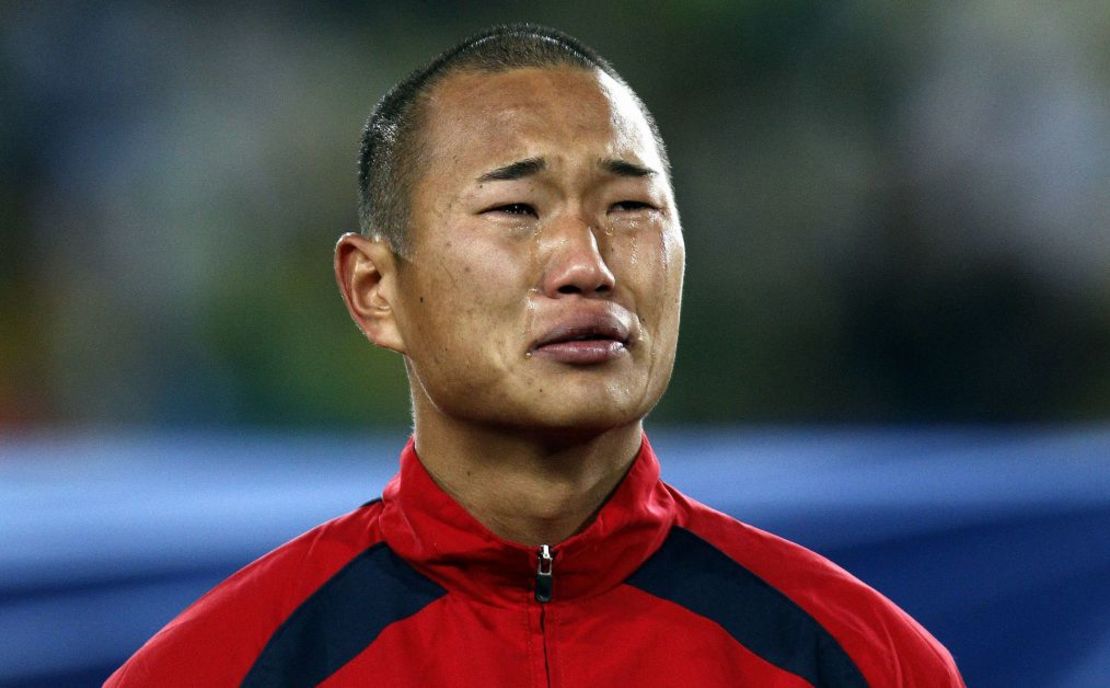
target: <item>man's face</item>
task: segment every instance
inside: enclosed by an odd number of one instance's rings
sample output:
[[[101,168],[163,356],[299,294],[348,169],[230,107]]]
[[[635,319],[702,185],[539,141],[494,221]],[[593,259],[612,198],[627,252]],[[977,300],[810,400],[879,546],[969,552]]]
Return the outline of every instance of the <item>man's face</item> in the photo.
[[[459,420],[519,428],[602,430],[638,421],[654,406],[666,387],[674,362],[684,265],[684,245],[671,187],[647,122],[627,90],[600,72],[567,68],[455,73],[433,89],[424,122],[422,175],[413,189],[409,258],[398,270],[394,309],[417,405],[422,395],[439,412]]]

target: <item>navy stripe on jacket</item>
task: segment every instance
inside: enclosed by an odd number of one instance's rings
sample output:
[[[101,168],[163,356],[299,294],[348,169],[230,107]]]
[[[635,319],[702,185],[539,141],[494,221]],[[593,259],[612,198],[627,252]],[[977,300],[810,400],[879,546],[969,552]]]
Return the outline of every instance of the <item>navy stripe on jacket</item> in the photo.
[[[738,642],[773,665],[801,677],[817,688],[866,688],[867,683],[859,669],[833,636],[810,615],[778,590],[689,530],[674,526],[661,548],[625,582],[657,597],[673,602],[720,625]]]
[[[241,684],[245,688],[290,688],[316,686],[354,658],[376,639],[387,626],[415,614],[444,595],[445,590],[419,573],[396,555],[383,543],[378,543],[363,551],[321,586],[285,620],[270,639]]]

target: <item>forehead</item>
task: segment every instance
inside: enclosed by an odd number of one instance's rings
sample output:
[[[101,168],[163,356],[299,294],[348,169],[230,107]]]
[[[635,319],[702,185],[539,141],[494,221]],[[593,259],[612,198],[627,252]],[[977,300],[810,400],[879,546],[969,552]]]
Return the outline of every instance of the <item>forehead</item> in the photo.
[[[503,163],[534,156],[573,158],[576,153],[628,159],[661,169],[659,154],[647,120],[630,90],[600,70],[561,67],[523,68],[497,72],[465,71],[452,74],[434,87],[428,97],[423,125],[424,143],[431,162],[455,168]]]

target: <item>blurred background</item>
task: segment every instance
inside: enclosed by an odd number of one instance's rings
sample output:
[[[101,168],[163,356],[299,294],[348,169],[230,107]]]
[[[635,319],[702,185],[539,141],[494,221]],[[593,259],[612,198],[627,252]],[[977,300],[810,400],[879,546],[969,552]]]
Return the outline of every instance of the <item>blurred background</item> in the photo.
[[[334,239],[357,226],[355,160],[361,122],[387,87],[454,41],[493,22],[527,20],[559,26],[607,56],[655,113],[670,151],[689,255],[683,326],[675,379],[651,421],[674,457],[666,477],[730,512],[830,553],[917,615],[956,653],[972,686],[1110,686],[1110,336],[1110,3],[1099,1],[970,0],[960,3],[787,0],[523,3],[270,3],[268,7],[113,0],[0,5],[0,498],[0,686],[93,685],[184,604],[249,558],[380,491],[407,429],[407,389],[400,360],[369,346],[346,317],[329,267]],[[1003,594],[993,584],[999,570],[1013,574]]]

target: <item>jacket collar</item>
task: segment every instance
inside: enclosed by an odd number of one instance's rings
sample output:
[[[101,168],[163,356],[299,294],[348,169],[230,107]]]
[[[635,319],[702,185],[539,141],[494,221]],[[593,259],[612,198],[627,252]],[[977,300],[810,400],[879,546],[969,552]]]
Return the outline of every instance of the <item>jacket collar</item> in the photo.
[[[381,524],[385,541],[393,551],[443,587],[495,604],[520,604],[533,602],[539,550],[501,539],[476,520],[436,484],[421,463],[411,438],[402,452],[400,473],[383,490]],[[659,476],[659,463],[645,436],[641,448],[624,479],[586,529],[559,543],[553,543],[553,602],[599,594],[621,583],[661,545],[674,520],[675,508],[673,499]]]

